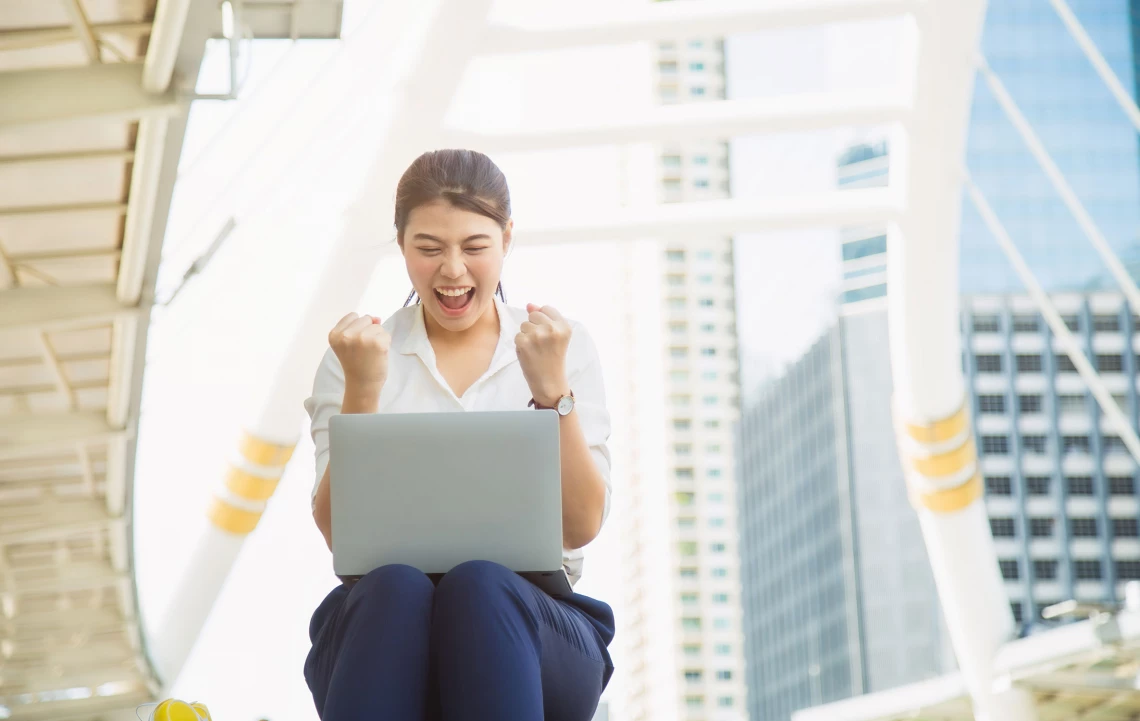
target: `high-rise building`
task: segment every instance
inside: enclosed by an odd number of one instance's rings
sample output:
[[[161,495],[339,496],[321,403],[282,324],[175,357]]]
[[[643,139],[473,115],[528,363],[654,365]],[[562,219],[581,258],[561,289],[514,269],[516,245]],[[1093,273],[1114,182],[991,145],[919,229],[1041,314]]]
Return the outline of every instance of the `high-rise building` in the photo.
[[[953,663],[937,608],[936,592],[917,519],[907,500],[904,477],[891,433],[889,364],[880,363],[887,340],[886,313],[877,310],[842,318],[802,357],[745,401],[738,441],[742,571],[750,713],[753,718],[786,721],[794,710],[939,675]]]
[[[885,309],[887,289],[886,269],[886,228],[883,223],[840,227],[840,245],[842,260],[843,283],[840,300],[844,314]],[[860,143],[847,148],[841,155],[837,163],[837,184],[840,189],[851,189],[887,186],[889,181],[889,157],[887,141],[881,140],[871,143]]]
[[[983,54],[1113,248],[1122,255],[1134,247],[1140,220],[1140,168],[1137,132],[1051,6],[1029,0],[989,0],[982,40]],[[1050,291],[1080,289],[1105,267],[981,76],[975,84],[967,149],[967,168],[1041,283]],[[1135,96],[1140,18],[1135,3],[1124,0],[1069,0],[1069,5],[1118,78]],[[962,291],[966,293],[1021,293],[1023,287],[969,201],[965,202],[960,239]]]
[[[649,477],[647,464],[631,460],[631,502],[638,503],[623,519],[628,587],[623,654],[627,666],[624,716],[631,721],[740,721],[747,716],[745,689],[733,451],[739,389],[736,338],[732,239],[713,236],[655,246],[656,292],[638,299],[656,298],[662,307],[650,316],[662,324],[653,335],[661,351],[662,413],[647,422],[660,424],[660,448],[651,448],[639,439],[646,452],[664,454],[657,477]],[[658,43],[655,57],[658,98],[663,104],[724,98],[724,42],[718,38],[686,38]],[[658,158],[659,195],[662,202],[683,202],[728,197],[728,146],[722,142],[696,142],[660,148]]]
[[[1037,621],[1043,608],[1065,599],[1099,602],[1120,600],[1125,582],[1140,579],[1140,504],[1136,495],[1137,467],[1118,433],[1106,419],[1028,296],[967,296],[963,313],[964,361],[986,488],[986,503],[1001,569],[1017,620]],[[1137,425],[1137,371],[1140,367],[1135,342],[1140,331],[1140,317],[1130,313],[1121,292],[1059,293],[1052,299],[1135,429]]]

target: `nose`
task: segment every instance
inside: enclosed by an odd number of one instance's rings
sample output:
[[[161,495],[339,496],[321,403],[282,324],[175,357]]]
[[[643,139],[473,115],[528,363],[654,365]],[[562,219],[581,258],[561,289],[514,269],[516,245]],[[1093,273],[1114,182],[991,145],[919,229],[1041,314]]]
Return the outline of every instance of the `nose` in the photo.
[[[441,275],[450,279],[457,279],[463,277],[466,273],[466,268],[461,253],[448,253],[444,259],[440,269]]]

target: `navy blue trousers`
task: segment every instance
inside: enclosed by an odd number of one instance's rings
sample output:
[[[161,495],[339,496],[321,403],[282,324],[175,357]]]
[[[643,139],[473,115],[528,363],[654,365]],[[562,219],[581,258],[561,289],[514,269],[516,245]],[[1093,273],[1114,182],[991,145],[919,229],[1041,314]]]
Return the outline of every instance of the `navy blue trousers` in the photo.
[[[483,561],[464,562],[435,583],[410,566],[391,565],[376,569],[353,584],[336,587],[317,608],[310,623],[311,648],[303,671],[322,721],[590,721],[613,670],[607,646],[614,636],[614,617],[608,604],[577,594],[565,599],[554,599],[503,566]]]

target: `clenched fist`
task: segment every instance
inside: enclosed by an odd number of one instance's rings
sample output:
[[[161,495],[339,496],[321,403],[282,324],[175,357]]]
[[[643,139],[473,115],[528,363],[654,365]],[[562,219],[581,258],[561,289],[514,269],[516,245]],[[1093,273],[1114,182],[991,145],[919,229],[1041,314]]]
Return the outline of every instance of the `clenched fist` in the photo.
[[[527,304],[529,318],[521,326],[515,338],[516,351],[522,371],[537,404],[552,407],[562,396],[570,394],[565,368],[567,351],[571,336],[571,326],[556,309],[550,306],[540,307],[534,304]]]
[[[347,387],[379,393],[387,377],[388,369],[388,357],[391,340],[389,333],[380,325],[380,318],[349,313],[341,319],[329,334],[329,344],[342,366]]]

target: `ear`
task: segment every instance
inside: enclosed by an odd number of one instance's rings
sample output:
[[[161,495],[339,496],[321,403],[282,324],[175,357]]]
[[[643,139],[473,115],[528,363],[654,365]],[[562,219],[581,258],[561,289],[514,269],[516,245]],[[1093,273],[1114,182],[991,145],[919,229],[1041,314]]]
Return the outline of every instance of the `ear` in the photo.
[[[513,230],[514,224],[513,219],[509,219],[505,229],[503,231],[503,252],[505,257],[509,253],[513,237]]]

